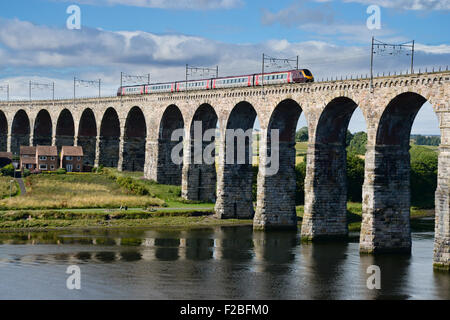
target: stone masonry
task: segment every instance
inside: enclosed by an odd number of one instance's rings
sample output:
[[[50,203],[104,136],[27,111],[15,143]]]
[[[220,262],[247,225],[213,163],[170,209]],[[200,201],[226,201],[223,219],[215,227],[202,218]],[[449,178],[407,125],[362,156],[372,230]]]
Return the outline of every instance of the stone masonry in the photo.
[[[440,148],[438,182],[436,193],[436,218],[434,260],[435,267],[449,270],[450,264],[450,71],[375,78],[371,89],[369,79],[364,79],[267,86],[263,88],[234,88],[219,90],[158,94],[132,97],[115,97],[73,100],[0,102],[0,151],[18,152],[20,145],[29,145],[39,141],[59,145],[62,139],[70,144],[90,145],[86,150],[86,160],[95,165],[116,166],[121,170],[144,170],[145,177],[162,183],[183,184],[183,196],[191,199],[216,200],[216,216],[220,218],[254,218],[255,229],[296,228],[294,195],[295,189],[294,173],[295,157],[291,123],[303,112],[307,120],[310,140],[308,145],[307,176],[305,182],[305,210],[302,229],[302,237],[313,240],[346,236],[345,203],[345,149],[342,144],[342,132],[346,132],[349,120],[354,108],[359,107],[366,119],[368,138],[363,196],[363,218],[360,243],[361,252],[409,252],[411,248],[409,217],[410,211],[408,140],[412,123],[417,112],[425,101],[430,101],[438,117],[442,140]],[[262,175],[264,155],[260,155],[256,209],[251,198],[251,184],[253,173],[250,162],[243,164],[229,164],[224,161],[227,143],[224,139],[226,129],[251,129],[257,116],[262,132],[270,133],[272,129],[280,129],[280,172],[270,176]],[[215,115],[220,136],[216,138],[219,155],[216,165],[174,164],[170,161],[171,150],[181,141],[172,141],[171,134],[176,128],[184,128],[184,138],[180,154],[183,159],[187,157],[193,142],[190,131],[194,119],[206,121]],[[137,123],[144,124],[145,129],[130,135],[127,127]],[[261,139],[261,150],[267,149],[270,141],[267,136]],[[41,110],[46,110],[49,116],[37,116]]]

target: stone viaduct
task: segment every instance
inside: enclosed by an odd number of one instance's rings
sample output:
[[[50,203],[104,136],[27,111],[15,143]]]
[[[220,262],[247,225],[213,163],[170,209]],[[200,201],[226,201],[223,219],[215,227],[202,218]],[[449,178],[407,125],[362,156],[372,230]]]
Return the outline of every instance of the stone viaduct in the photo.
[[[438,180],[435,200],[436,211],[434,265],[439,268],[450,268],[450,72],[431,73],[375,78],[371,89],[369,79],[365,79],[267,86],[263,89],[255,87],[159,94],[131,97],[116,97],[72,100],[0,102],[0,150],[18,153],[19,145],[83,145],[86,165],[116,167],[120,170],[144,171],[145,177],[166,184],[182,184],[182,197],[187,199],[215,201],[216,217],[254,219],[254,229],[295,228],[297,223],[295,209],[295,129],[301,113],[305,113],[309,130],[309,137],[305,186],[305,211],[301,232],[303,238],[311,240],[346,237],[348,233],[346,217],[346,164],[345,137],[350,119],[356,107],[361,109],[367,125],[368,141],[365,163],[365,179],[363,189],[363,218],[360,239],[360,251],[367,253],[392,252],[411,252],[409,174],[410,170],[409,141],[411,128],[416,114],[426,101],[430,102],[438,117],[441,134]],[[225,162],[225,129],[252,129],[257,116],[263,133],[260,143],[260,168],[257,179],[257,202],[255,207],[252,201],[252,165],[249,159],[243,164],[229,164]],[[202,121],[203,130],[217,127],[220,133],[215,139],[219,155],[217,164],[197,164],[192,161],[194,144],[193,121]],[[266,150],[269,154],[270,131],[279,129],[280,145],[280,169],[276,175],[264,175]],[[183,165],[171,162],[171,151],[182,140]],[[171,141],[172,132],[184,128],[184,136],[178,141]],[[200,142],[204,149],[208,145]]]

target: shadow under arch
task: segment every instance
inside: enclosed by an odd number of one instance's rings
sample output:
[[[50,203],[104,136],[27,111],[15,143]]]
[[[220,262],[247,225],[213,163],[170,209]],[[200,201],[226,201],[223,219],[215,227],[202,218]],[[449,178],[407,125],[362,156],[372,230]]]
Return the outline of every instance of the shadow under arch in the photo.
[[[48,111],[44,109],[39,111],[36,117],[34,125],[33,142],[33,146],[42,145],[52,145],[52,122],[51,117]]]
[[[147,129],[145,117],[140,107],[134,106],[129,112],[126,120],[123,151],[123,159],[122,170],[131,171],[143,171],[145,163],[145,155],[146,145]]]
[[[181,185],[183,160],[183,147],[182,149],[183,136],[179,137],[180,140],[172,141],[172,135],[175,130],[179,130],[184,128],[184,121],[183,116],[180,110],[176,105],[173,104],[168,106],[164,112],[159,125],[158,144],[156,170],[156,180],[158,183],[172,185]],[[177,155],[180,161],[173,161],[172,156],[172,151],[178,144],[180,147],[179,155]]]
[[[58,154],[61,150],[62,146],[74,146],[75,127],[73,118],[72,113],[67,109],[63,109],[60,114],[57,121],[56,132],[56,139],[55,143],[58,149]]]
[[[315,136],[310,140],[313,144],[313,148],[308,148],[307,173],[305,180],[305,206],[301,232],[302,238],[310,241],[346,238],[348,237],[347,214],[347,164],[346,137],[351,117],[358,106],[356,102],[347,97],[338,97],[329,102],[321,114],[315,132]]]
[[[219,146],[224,156],[220,158],[217,180],[217,199],[215,208],[216,216],[223,219],[231,218],[248,219],[253,219],[254,213],[252,191],[253,172],[251,154],[251,144],[253,128],[257,116],[257,112],[251,104],[245,101],[242,101],[235,105],[230,114],[227,121],[226,128],[222,132],[225,136],[221,137]],[[241,163],[238,162],[238,153],[241,154]]]
[[[79,125],[78,134],[77,145],[82,147],[84,156],[83,161],[84,166],[89,167],[93,167],[95,163],[96,149],[97,129],[97,125],[94,113],[92,109],[86,108],[83,112],[80,121]]]
[[[426,101],[424,97],[416,93],[406,92],[395,96],[389,103],[381,116],[376,135],[375,145],[368,145],[366,155],[366,177],[372,177],[369,181],[365,179],[363,190],[363,219],[361,227],[360,246],[360,251],[370,253],[393,252],[411,252],[410,209],[410,165],[409,142],[412,125],[418,112]]]
[[[0,151],[4,152],[7,151],[7,146],[8,128],[8,122],[6,117],[3,111],[0,110]]]
[[[12,125],[11,136],[11,152],[15,155],[19,155],[20,150],[20,146],[29,146],[30,140],[30,123],[29,118],[26,112],[22,109],[17,111],[14,117]]]
[[[217,179],[216,175],[215,158],[215,139],[218,117],[214,109],[211,105],[205,103],[200,105],[194,114],[192,121],[189,128],[190,132],[189,151],[189,162],[184,164],[183,168],[182,191],[182,197],[189,200],[214,202],[216,198],[216,183]]]
[[[295,160],[296,156],[295,143],[295,132],[298,121],[303,110],[298,103],[291,99],[287,99],[280,102],[275,108],[269,121],[267,132],[263,133],[260,155],[260,160],[257,183],[258,190],[257,207],[254,223],[254,229],[268,230],[269,229],[297,229],[297,220],[295,204],[296,177],[295,170]],[[273,139],[278,135],[278,139]]]
[[[110,106],[105,112],[102,119],[100,130],[99,157],[99,164],[103,165],[107,167],[117,168],[119,160],[120,140],[120,121],[117,113],[115,109]]]

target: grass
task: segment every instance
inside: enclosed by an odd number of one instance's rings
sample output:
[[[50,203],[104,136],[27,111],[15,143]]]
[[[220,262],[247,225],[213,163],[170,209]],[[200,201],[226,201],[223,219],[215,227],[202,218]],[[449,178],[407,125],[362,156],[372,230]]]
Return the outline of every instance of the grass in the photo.
[[[6,176],[0,176],[0,199],[4,199],[5,198],[10,197],[10,193],[13,197],[19,193],[19,188],[17,182],[12,183],[12,189],[10,181],[14,179],[13,178]]]
[[[410,219],[411,227],[412,231],[434,231],[434,219],[422,219],[425,218],[429,218],[434,217],[434,210],[426,210],[414,207],[411,207],[411,221]],[[350,232],[359,232],[361,228],[362,214],[362,203],[347,202],[347,214],[348,228]],[[304,212],[304,206],[297,206],[296,210],[299,221],[302,221],[303,216]]]
[[[21,197],[10,198],[0,200],[0,210],[48,209],[75,208],[117,208],[121,206],[138,207],[160,206],[164,204],[164,201],[150,196],[138,196],[118,186],[114,181],[103,175],[93,174],[84,174],[82,175],[33,175],[26,178],[25,182],[27,194]]]

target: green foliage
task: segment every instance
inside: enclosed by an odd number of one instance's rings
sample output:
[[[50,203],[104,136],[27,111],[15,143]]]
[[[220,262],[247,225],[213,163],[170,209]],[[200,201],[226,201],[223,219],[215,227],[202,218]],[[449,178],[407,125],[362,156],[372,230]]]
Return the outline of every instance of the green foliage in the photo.
[[[350,143],[354,137],[354,135],[348,130],[347,129],[346,138],[346,146],[349,146],[350,144]]]
[[[32,172],[28,169],[24,169],[23,171],[23,175],[22,175],[24,178],[29,176],[31,173]]]
[[[296,190],[295,197],[296,205],[300,205],[304,204],[304,195],[305,197],[304,188],[304,180],[306,176],[306,161],[303,161],[295,166],[296,182]]]
[[[56,172],[56,174],[66,174],[67,173],[66,169],[62,168],[60,168],[54,172]]]
[[[307,127],[303,127],[297,131],[295,137],[295,141],[298,142],[304,142],[308,141],[308,129]]]
[[[430,208],[434,207],[434,195],[437,185],[438,159],[438,154],[428,148],[420,146],[412,146],[410,151],[411,159],[411,173],[410,177],[411,193],[411,205],[424,208]]]
[[[362,155],[364,155],[366,151],[367,137],[367,133],[363,132],[358,132],[353,135],[351,140],[347,148],[347,152]]]
[[[355,154],[351,153],[347,153],[347,197],[348,201],[355,202],[362,202],[362,187],[364,180],[364,168],[365,164],[364,160],[359,157]]]
[[[440,136],[430,136],[416,135],[412,135],[411,137],[415,142],[416,145],[422,145],[435,146],[439,146],[441,142],[441,140]]]
[[[9,164],[0,169],[1,174],[4,176],[9,176],[13,177],[14,176],[14,172],[15,170],[13,165],[11,164]]]

